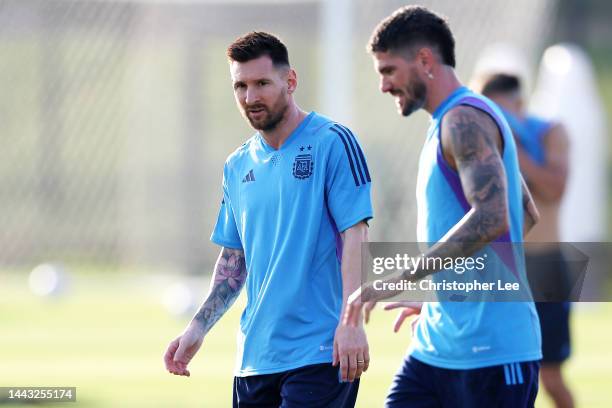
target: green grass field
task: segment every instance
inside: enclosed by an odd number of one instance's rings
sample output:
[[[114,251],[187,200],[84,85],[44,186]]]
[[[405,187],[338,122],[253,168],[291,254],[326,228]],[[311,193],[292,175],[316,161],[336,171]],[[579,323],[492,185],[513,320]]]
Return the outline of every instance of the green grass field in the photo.
[[[141,274],[95,273],[73,276],[67,295],[61,298],[46,300],[35,297],[27,289],[27,274],[1,272],[0,280],[0,386],[77,386],[77,403],[51,404],[55,407],[226,407],[231,405],[232,368],[234,363],[235,335],[242,303],[235,306],[210,333],[191,367],[191,378],[177,377],[165,372],[162,359],[166,344],[182,330],[188,319],[178,320],[167,314],[160,301],[164,288],[172,279]],[[612,396],[612,356],[608,350],[612,340],[612,304],[593,304],[580,306],[573,318],[575,354],[565,369],[581,407],[607,407]],[[357,407],[381,407],[393,374],[397,368],[409,342],[408,324],[400,334],[392,333],[391,326],[396,314],[377,310],[368,329],[372,359],[371,370],[363,377]],[[207,284],[202,277],[195,285],[204,293]],[[540,394],[538,407],[550,407],[549,402]]]

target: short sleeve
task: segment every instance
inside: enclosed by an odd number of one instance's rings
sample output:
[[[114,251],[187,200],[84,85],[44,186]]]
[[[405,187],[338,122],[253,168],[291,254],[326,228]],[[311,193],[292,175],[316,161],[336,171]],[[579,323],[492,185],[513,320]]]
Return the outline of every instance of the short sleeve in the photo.
[[[224,247],[236,249],[242,249],[242,244],[239,235],[231,200],[229,195],[227,170],[224,168],[223,183],[223,197],[221,202],[217,221],[210,239],[213,242]]]
[[[334,134],[327,163],[326,176],[326,189],[327,205],[339,231],[343,231],[362,221],[371,219],[373,215],[371,200],[371,178],[364,154],[354,134],[346,127],[336,124],[329,129]]]

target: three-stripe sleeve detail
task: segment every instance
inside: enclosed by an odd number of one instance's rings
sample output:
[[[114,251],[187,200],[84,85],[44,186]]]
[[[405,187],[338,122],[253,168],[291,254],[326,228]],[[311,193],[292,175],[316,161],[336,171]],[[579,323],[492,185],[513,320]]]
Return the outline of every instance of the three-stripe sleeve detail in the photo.
[[[348,144],[353,155],[354,160],[356,164],[357,170],[362,184],[366,183],[363,172],[362,167],[359,160],[355,149],[354,144],[348,132],[344,128],[339,125],[335,125],[345,136],[348,142]]]
[[[344,146],[349,162],[356,186],[368,184],[366,182],[371,182],[371,178],[365,159],[364,155],[352,132],[347,128],[338,124],[334,124],[330,129],[340,137]]]
[[[338,126],[342,127],[349,134],[357,150],[358,156],[359,154],[359,159],[363,168],[367,182],[371,182],[371,178],[363,152],[354,135],[350,129],[341,125]]]
[[[331,127],[330,130],[331,130],[338,135],[344,145],[345,149],[349,162],[350,167],[355,183],[357,187],[360,185],[359,180],[355,171],[355,169],[352,156],[347,143],[342,132],[337,129],[335,128],[337,127]]]

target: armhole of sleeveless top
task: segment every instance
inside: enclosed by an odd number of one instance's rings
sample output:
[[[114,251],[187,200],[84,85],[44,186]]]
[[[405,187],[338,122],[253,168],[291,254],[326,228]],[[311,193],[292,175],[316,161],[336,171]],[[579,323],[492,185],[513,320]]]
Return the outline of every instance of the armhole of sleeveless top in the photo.
[[[486,114],[493,122],[496,126],[499,132],[501,139],[501,149],[500,156],[503,161],[503,157],[505,150],[505,142],[503,132],[498,123],[492,115],[488,112],[480,108],[470,104],[466,103],[461,103],[455,106],[467,106],[477,110]],[[457,174],[457,170],[451,166],[445,158],[442,143],[441,133],[444,116],[440,119],[440,123],[438,129],[438,143],[439,155],[444,165]]]

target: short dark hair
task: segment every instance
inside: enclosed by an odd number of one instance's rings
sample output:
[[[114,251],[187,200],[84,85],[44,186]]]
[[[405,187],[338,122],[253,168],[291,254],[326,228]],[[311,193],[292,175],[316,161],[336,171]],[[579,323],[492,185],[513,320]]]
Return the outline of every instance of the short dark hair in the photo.
[[[280,39],[273,35],[265,32],[250,32],[239,37],[227,48],[227,56],[231,61],[242,62],[246,62],[260,57],[266,55],[271,59],[275,67],[290,67],[287,48]]]
[[[455,68],[455,40],[445,18],[422,6],[405,6],[398,9],[380,23],[375,29],[370,40],[368,47],[371,53],[380,52],[396,51],[417,45],[428,45],[434,48],[440,55],[444,64]]]
[[[486,75],[478,81],[479,83],[479,92],[486,96],[491,96],[495,94],[505,94],[520,91],[521,89],[521,80],[515,75],[503,73],[495,73]]]

